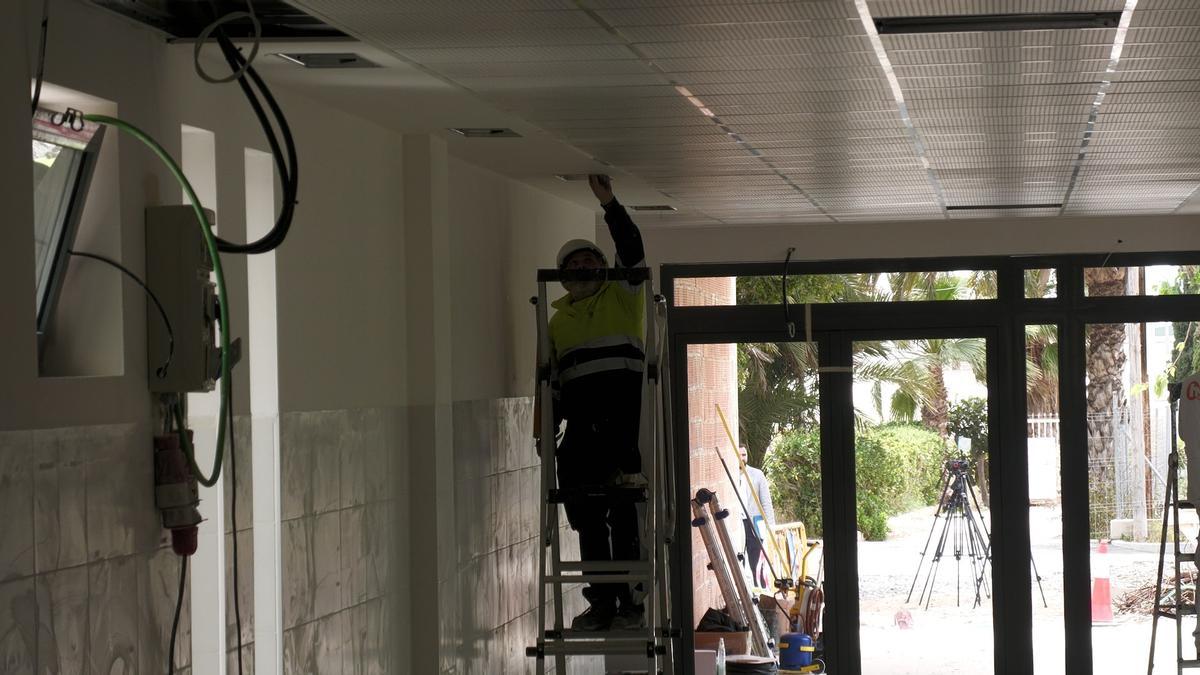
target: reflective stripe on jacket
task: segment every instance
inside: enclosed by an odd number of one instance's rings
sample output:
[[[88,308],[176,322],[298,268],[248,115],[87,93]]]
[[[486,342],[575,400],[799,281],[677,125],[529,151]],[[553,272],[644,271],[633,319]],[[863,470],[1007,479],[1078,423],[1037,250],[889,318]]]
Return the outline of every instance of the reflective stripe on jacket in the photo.
[[[549,331],[557,363],[559,384],[564,384],[579,377],[605,371],[626,370],[641,372],[644,367],[645,284],[632,285],[621,282],[610,281],[604,282],[594,295],[574,303],[568,294],[551,304],[557,311],[550,320]]]

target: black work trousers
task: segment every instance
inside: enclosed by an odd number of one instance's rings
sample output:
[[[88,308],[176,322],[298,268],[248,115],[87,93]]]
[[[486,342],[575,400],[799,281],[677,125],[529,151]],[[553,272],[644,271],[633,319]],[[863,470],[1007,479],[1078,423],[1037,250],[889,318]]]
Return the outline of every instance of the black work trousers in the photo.
[[[641,472],[641,456],[637,446],[641,399],[641,373],[623,371],[602,373],[581,378],[564,388],[562,409],[567,422],[565,434],[556,452],[558,483],[561,488],[602,487],[615,485],[623,474],[635,474]],[[639,560],[641,554],[640,535],[636,504],[627,502],[613,502],[603,497],[590,497],[564,503],[569,524],[579,535],[581,561]],[[629,585],[624,583],[593,584],[583,590],[590,603],[604,609],[633,606]]]

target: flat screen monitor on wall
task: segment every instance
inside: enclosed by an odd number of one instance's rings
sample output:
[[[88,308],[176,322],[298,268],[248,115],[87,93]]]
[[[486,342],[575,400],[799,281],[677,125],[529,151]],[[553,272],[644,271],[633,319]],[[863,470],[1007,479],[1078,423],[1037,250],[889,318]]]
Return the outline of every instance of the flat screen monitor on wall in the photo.
[[[34,219],[34,246],[36,293],[36,326],[39,348],[43,343],[59,296],[90,184],[103,136],[103,127],[62,113],[39,109],[32,121],[32,156]]]

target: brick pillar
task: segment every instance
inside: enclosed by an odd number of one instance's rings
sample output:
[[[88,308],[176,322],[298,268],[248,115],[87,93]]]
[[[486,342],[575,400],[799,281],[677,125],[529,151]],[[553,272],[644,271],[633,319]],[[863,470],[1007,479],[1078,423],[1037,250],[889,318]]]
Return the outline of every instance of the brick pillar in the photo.
[[[689,462],[692,494],[702,487],[717,492],[722,503],[733,515],[727,522],[736,545],[743,538],[736,497],[714,449],[719,447],[727,463],[736,461],[716,408],[719,404],[729,422],[734,438],[738,439],[737,368],[736,344],[689,345],[687,356],[688,388],[687,394],[689,430]],[[735,305],[735,277],[721,278],[677,279],[675,283],[675,304],[679,306]],[[697,530],[692,531],[693,626],[709,607],[721,608],[724,604],[713,573],[707,569],[708,555]]]

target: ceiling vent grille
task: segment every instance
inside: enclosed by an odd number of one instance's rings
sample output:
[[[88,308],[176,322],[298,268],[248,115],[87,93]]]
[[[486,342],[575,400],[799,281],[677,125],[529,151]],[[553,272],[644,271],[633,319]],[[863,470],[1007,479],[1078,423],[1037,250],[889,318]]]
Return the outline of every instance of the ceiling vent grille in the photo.
[[[628,208],[634,211],[657,212],[673,212],[677,210],[674,206],[668,205],[663,205],[632,205]]]
[[[879,17],[874,20],[879,35],[958,32],[978,32],[1117,28],[1120,22],[1121,12],[1084,12],[997,14],[938,16]]]

